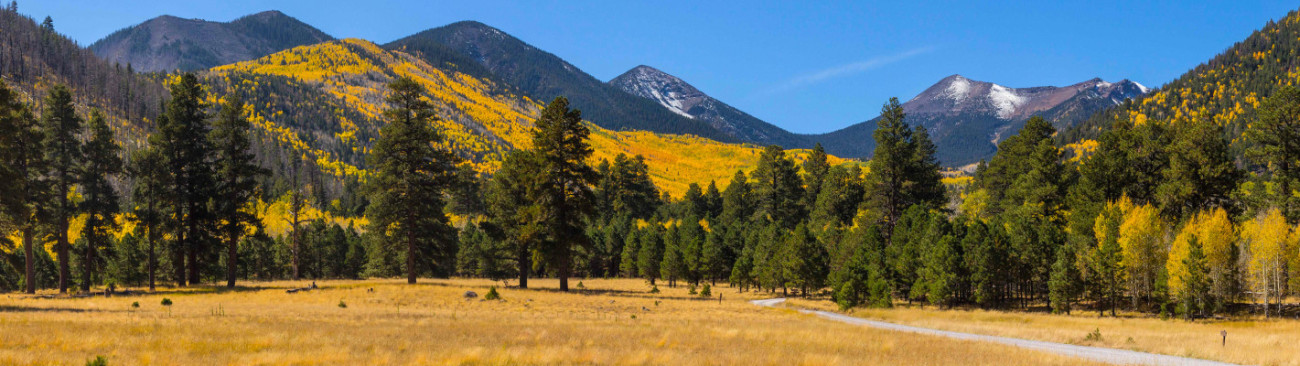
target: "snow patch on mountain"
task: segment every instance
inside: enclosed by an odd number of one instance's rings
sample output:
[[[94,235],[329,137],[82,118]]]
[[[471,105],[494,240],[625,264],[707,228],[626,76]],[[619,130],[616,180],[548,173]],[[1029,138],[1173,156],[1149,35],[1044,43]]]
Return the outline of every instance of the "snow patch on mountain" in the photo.
[[[960,76],[955,76],[947,87],[945,96],[957,102],[961,102],[963,100],[969,95],[971,88],[971,84],[969,80]]]
[[[988,96],[989,100],[997,110],[998,117],[1004,119],[1008,119],[1016,113],[1018,107],[1025,104],[1030,98],[1018,95],[1015,90],[994,83],[990,88]]]
[[[1150,91],[1150,89],[1142,84],[1135,81],[1130,81],[1130,82],[1137,86],[1143,95]]]

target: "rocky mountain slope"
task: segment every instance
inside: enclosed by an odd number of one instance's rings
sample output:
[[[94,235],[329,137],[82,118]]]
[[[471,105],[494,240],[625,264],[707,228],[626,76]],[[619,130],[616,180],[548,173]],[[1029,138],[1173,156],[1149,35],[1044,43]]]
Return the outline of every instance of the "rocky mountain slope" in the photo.
[[[613,79],[608,83],[625,92],[654,101],[671,111],[686,117],[709,123],[713,127],[739,140],[764,145],[776,144],[788,148],[806,148],[812,145],[806,137],[792,133],[752,116],[708,95],[681,79],[652,67],[640,65]]]
[[[89,47],[94,53],[110,61],[132,66],[135,70],[142,71],[198,70],[253,59],[296,46],[318,43],[334,38],[313,27],[278,11],[266,11],[227,22],[215,22],[198,19],[187,19],[166,15],[154,18],[140,24],[119,30],[96,42]]]

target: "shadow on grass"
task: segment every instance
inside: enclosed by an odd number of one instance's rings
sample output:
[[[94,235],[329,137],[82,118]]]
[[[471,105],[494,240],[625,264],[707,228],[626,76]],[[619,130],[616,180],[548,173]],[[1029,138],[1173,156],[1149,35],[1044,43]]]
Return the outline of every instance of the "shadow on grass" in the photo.
[[[45,312],[56,313],[77,313],[104,312],[101,310],[97,310],[74,308],[46,307],[29,307],[9,305],[0,305],[0,313],[24,313],[28,312],[35,313]]]

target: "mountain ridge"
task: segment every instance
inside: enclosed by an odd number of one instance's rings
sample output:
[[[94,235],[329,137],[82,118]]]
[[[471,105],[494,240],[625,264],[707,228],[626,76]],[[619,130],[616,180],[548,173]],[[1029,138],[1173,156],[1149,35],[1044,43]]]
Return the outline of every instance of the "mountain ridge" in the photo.
[[[314,27],[276,10],[270,10],[248,15],[226,22],[219,22],[165,15],[159,16],[138,24],[118,30],[92,44],[88,48],[98,55],[110,61],[131,65],[136,70],[148,72],[176,70],[194,71],[252,59],[293,47],[333,40],[334,38]]]

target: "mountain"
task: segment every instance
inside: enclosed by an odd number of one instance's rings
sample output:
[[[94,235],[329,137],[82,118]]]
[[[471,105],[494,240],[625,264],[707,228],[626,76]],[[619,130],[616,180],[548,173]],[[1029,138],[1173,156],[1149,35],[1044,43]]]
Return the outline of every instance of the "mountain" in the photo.
[[[489,78],[475,77],[449,65],[426,63],[422,58],[397,50],[387,50],[365,40],[345,39],[289,49],[253,60],[214,68],[204,73],[213,90],[237,90],[251,108],[253,126],[265,142],[293,153],[280,153],[268,147],[260,160],[273,170],[286,171],[293,158],[304,156],[328,176],[343,180],[367,175],[365,157],[383,124],[385,84],[397,77],[410,77],[423,86],[439,117],[436,127],[445,138],[443,145],[466,159],[479,173],[493,173],[509,150],[530,147],[532,126],[543,105],[533,99],[513,93],[514,87]],[[716,180],[723,186],[737,170],[752,170],[761,150],[755,146],[720,142],[695,136],[636,131],[618,131],[592,126],[590,142],[595,151],[592,164],[622,154],[644,156],[657,187],[679,197],[690,184]],[[805,157],[807,151],[794,151],[794,156]],[[833,165],[846,162],[842,159],[832,157]]]
[[[1300,74],[1300,11],[1292,11],[1278,21],[1270,21],[1261,28],[1219,54],[1152,92],[1127,104],[1097,114],[1062,134],[1062,142],[1074,147],[1087,146],[1117,121],[1126,120],[1138,124],[1159,120],[1175,123],[1214,123],[1224,126],[1226,137],[1231,141],[1234,154],[1241,158],[1251,142],[1241,138],[1249,122],[1256,118],[1256,109],[1262,101],[1284,86],[1295,84]]]
[[[397,50],[416,55],[432,65],[451,65],[460,71],[478,78],[490,78],[514,87],[531,100],[546,103],[558,96],[566,96],[572,105],[582,111],[584,119],[611,130],[640,130],[674,134],[689,134],[724,142],[742,141],[719,130],[708,123],[675,113],[650,100],[637,97],[599,80],[553,54],[536,48],[502,31],[478,22],[464,21],[437,28],[430,29],[383,45],[390,50]]]
[[[296,46],[318,43],[334,39],[320,30],[277,11],[267,11],[239,18],[230,22],[215,22],[196,19],[184,19],[167,15],[154,18],[140,24],[119,30],[96,42],[89,47],[94,53],[110,61],[127,64],[140,71],[199,70],[226,64],[253,59]]]
[[[611,80],[609,84],[625,92],[654,101],[669,110],[683,116],[705,122],[726,134],[739,140],[764,145],[780,145],[787,148],[806,148],[812,145],[806,137],[792,133],[745,113],[702,92],[690,84],[679,78],[649,66],[640,65]]]
[[[903,104],[910,125],[926,127],[938,148],[937,156],[946,166],[959,166],[974,163],[992,156],[999,141],[1014,134],[1031,116],[1041,116],[1050,121],[1060,130],[1068,129],[1098,111],[1123,104],[1126,100],[1143,95],[1149,90],[1140,84],[1127,80],[1112,83],[1094,79],[1063,87],[1046,87],[1012,88],[993,83],[973,80],[959,75],[953,75],[943,79]],[[876,128],[877,118],[836,131],[811,137],[822,142],[829,152],[843,156],[869,156],[874,148],[871,132]]]

